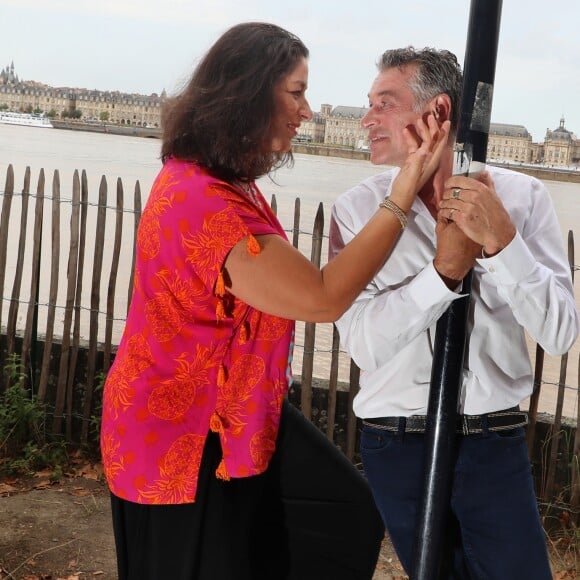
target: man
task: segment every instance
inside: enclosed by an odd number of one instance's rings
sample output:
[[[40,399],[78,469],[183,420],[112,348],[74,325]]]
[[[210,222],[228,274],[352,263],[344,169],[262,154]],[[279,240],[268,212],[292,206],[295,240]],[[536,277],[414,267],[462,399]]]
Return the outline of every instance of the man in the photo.
[[[343,194],[333,207],[330,237],[330,255],[336,254],[362,228],[389,191],[408,150],[402,131],[419,116],[434,115],[439,121],[452,120],[448,149],[432,179],[423,187],[407,216],[407,223],[390,257],[337,325],[344,346],[361,369],[361,388],[354,401],[355,414],[363,420],[361,451],[365,470],[378,506],[402,564],[410,574],[418,506],[423,490],[424,425],[427,409],[436,321],[461,294],[462,280],[469,270],[474,270],[466,352],[458,414],[472,417],[468,434],[458,431],[458,452],[453,474],[449,535],[452,539],[453,557],[445,557],[446,577],[488,580],[551,579],[545,539],[537,507],[523,427],[528,417],[517,406],[532,393],[532,375],[524,331],[553,355],[565,354],[575,340],[579,326],[570,273],[554,209],[542,182],[521,174],[490,166],[478,179],[452,175],[453,145],[458,122],[462,77],[456,56],[445,50],[407,48],[384,52],[369,95],[370,108],[361,122],[369,131],[372,164],[392,164],[396,168],[370,178]]]

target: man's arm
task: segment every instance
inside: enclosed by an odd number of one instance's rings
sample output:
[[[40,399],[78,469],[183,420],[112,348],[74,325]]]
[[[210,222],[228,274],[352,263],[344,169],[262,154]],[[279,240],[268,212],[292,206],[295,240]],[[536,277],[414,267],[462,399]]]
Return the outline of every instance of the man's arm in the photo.
[[[383,269],[395,268],[401,270],[401,279],[394,284],[385,287],[379,275],[366,287],[353,304],[336,323],[341,339],[341,343],[360,368],[370,372],[385,363],[433,325],[450,304],[459,294],[448,289],[430,261],[420,271],[406,274],[402,271],[400,261],[392,258],[383,265]],[[363,219],[353,218],[354,208],[342,206],[340,199],[332,210],[330,229],[330,246],[329,255],[334,256],[352,238]],[[404,251],[395,246],[394,253]]]
[[[533,340],[540,344],[546,352],[554,356],[563,354],[569,350],[578,336],[579,326],[578,313],[575,305],[570,270],[562,246],[559,226],[552,209],[546,206],[544,216],[534,234],[525,238],[517,234],[511,243],[494,257],[479,261],[492,281],[496,284],[498,293],[511,307],[515,318],[526,330]]]
[[[505,192],[499,196],[489,175],[479,181],[463,177],[452,177],[446,185],[451,189],[461,188],[458,200],[451,194],[444,197],[439,214],[448,217],[453,207],[452,218],[461,230],[493,256],[477,261],[486,269],[488,280],[496,286],[498,294],[507,302],[519,324],[550,354],[557,355],[567,352],[578,335],[579,324],[570,271],[562,243],[560,229],[550,196],[542,182],[515,174],[497,176]],[[502,235],[509,230],[508,219],[514,233],[509,236]],[[527,189],[522,196],[522,187]],[[505,209],[508,202],[511,210]]]

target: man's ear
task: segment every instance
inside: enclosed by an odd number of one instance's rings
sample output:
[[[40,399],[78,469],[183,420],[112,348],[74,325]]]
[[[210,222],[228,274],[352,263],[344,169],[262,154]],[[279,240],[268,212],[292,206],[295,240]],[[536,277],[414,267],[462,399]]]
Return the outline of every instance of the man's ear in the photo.
[[[440,94],[435,97],[432,102],[431,109],[432,113],[440,125],[446,120],[450,120],[451,116],[451,105],[450,100],[448,96],[444,94]]]

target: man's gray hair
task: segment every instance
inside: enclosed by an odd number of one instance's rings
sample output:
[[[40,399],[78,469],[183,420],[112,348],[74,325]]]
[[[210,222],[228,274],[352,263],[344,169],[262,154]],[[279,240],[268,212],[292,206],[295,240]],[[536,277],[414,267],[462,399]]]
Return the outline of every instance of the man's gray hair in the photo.
[[[385,51],[377,65],[380,72],[396,67],[402,69],[410,65],[416,66],[416,71],[409,83],[410,88],[415,98],[415,107],[417,111],[421,110],[428,102],[438,94],[444,93],[448,95],[451,102],[451,133],[455,134],[458,128],[462,87],[462,71],[455,55],[449,51],[430,48],[415,49],[412,45],[407,47],[389,50]]]

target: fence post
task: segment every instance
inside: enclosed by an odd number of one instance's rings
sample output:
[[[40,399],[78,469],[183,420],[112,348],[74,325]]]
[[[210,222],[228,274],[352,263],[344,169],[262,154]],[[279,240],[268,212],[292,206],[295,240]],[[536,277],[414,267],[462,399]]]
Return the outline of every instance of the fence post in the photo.
[[[8,356],[13,355],[15,348],[16,326],[19,307],[19,301],[21,293],[24,259],[25,254],[29,199],[30,199],[30,184],[31,172],[30,167],[26,167],[22,195],[22,201],[20,225],[20,233],[18,247],[18,253],[16,267],[16,273],[13,286],[9,311],[7,325],[7,352]]]
[[[270,204],[270,206],[274,215],[277,215],[277,202],[276,195],[274,194],[272,194]]]
[[[70,239],[67,272],[67,291],[60,356],[55,403],[55,409],[52,428],[54,434],[60,434],[62,427],[62,421],[67,392],[72,320],[74,311],[75,291],[77,283],[77,274],[79,243],[80,184],[78,169],[73,174],[72,202],[70,222]]]
[[[88,210],[88,184],[86,172],[84,169],[81,174],[80,193],[80,215],[78,259],[76,275],[76,283],[74,313],[74,321],[71,352],[68,375],[66,397],[67,418],[66,427],[66,436],[68,441],[72,441],[72,415],[74,392],[74,384],[76,372],[80,339],[81,306],[85,253],[86,233],[86,226]]]
[[[112,339],[113,323],[114,323],[116,287],[123,229],[123,217],[124,205],[122,180],[118,177],[117,182],[117,187],[115,233],[113,247],[113,253],[108,287],[107,300],[107,308],[105,326],[105,338],[103,362],[103,372],[106,373],[109,369],[111,362]]]
[[[60,267],[60,179],[58,170],[55,170],[53,175],[52,188],[52,213],[51,236],[51,266],[50,283],[45,338],[38,392],[38,397],[41,401],[45,401],[50,375],[50,364],[52,356],[52,349],[56,308],[56,303],[58,295],[59,265]]]
[[[37,334],[37,319],[39,288],[39,280],[41,256],[42,238],[42,228],[44,205],[44,196],[45,178],[44,169],[41,169],[38,178],[35,208],[35,218],[33,238],[30,290],[30,294],[22,350],[22,363],[28,372],[27,376],[32,389],[34,387],[35,377]]]
[[[561,358],[557,401],[553,427],[550,442],[550,451],[548,469],[546,480],[546,484],[543,497],[545,501],[549,501],[553,494],[555,479],[556,468],[558,461],[558,454],[561,431],[562,418],[562,414],[566,384],[566,378],[568,358],[568,353],[565,353]],[[574,281],[574,246],[573,233],[570,229],[568,233],[568,258],[571,271],[572,281]]]
[[[538,344],[536,344],[534,377],[533,382],[533,389],[528,410],[529,422],[526,429],[526,440],[528,449],[528,453],[531,459],[532,456],[537,419],[537,413],[542,384],[542,380],[544,359],[544,349]]]
[[[570,502],[572,515],[574,513],[574,523],[577,527],[580,522],[580,406],[578,402],[580,399],[580,353],[578,359],[577,384],[577,407],[576,428],[571,467],[571,480],[572,490]]]
[[[127,305],[127,312],[128,312],[132,296],[134,279],[137,245],[137,238],[138,228],[141,216],[142,210],[141,190],[139,181],[136,181],[134,193],[134,218],[133,241],[132,264],[128,288]]]
[[[4,286],[5,280],[8,236],[9,232],[9,221],[14,188],[14,173],[12,165],[9,165],[7,169],[5,191],[2,207],[2,213],[0,223],[0,330],[1,328],[3,306]],[[2,341],[0,336],[0,364],[2,361]]]
[[[331,359],[329,381],[328,387],[327,410],[327,421],[326,434],[329,440],[334,441],[334,429],[336,418],[337,396],[338,379],[339,357],[340,342],[338,330],[334,324],[332,326],[332,336]]]
[[[107,182],[104,174],[100,182],[95,237],[94,255],[90,307],[90,313],[89,348],[87,370],[87,378],[81,432],[81,443],[85,445],[88,443],[88,438],[92,407],[92,402],[96,372],[96,364],[98,344],[98,336],[101,274],[102,274],[104,240],[106,220],[107,198]]]
[[[314,358],[316,324],[308,321],[305,325],[304,349],[302,369],[301,392],[301,411],[310,421],[312,417],[312,381]],[[311,261],[315,266],[320,267],[321,257],[321,249],[323,236],[324,218],[323,204],[320,202],[314,222],[312,244]]]
[[[353,408],[353,400],[359,389],[360,379],[360,369],[353,360],[351,360],[350,367],[349,385],[346,432],[346,455],[348,459],[352,461],[354,459],[356,448],[357,422],[357,418],[354,413]]]
[[[297,250],[299,244],[300,222],[300,207],[301,203],[300,198],[296,198],[294,206],[294,216],[292,234],[292,244]]]

